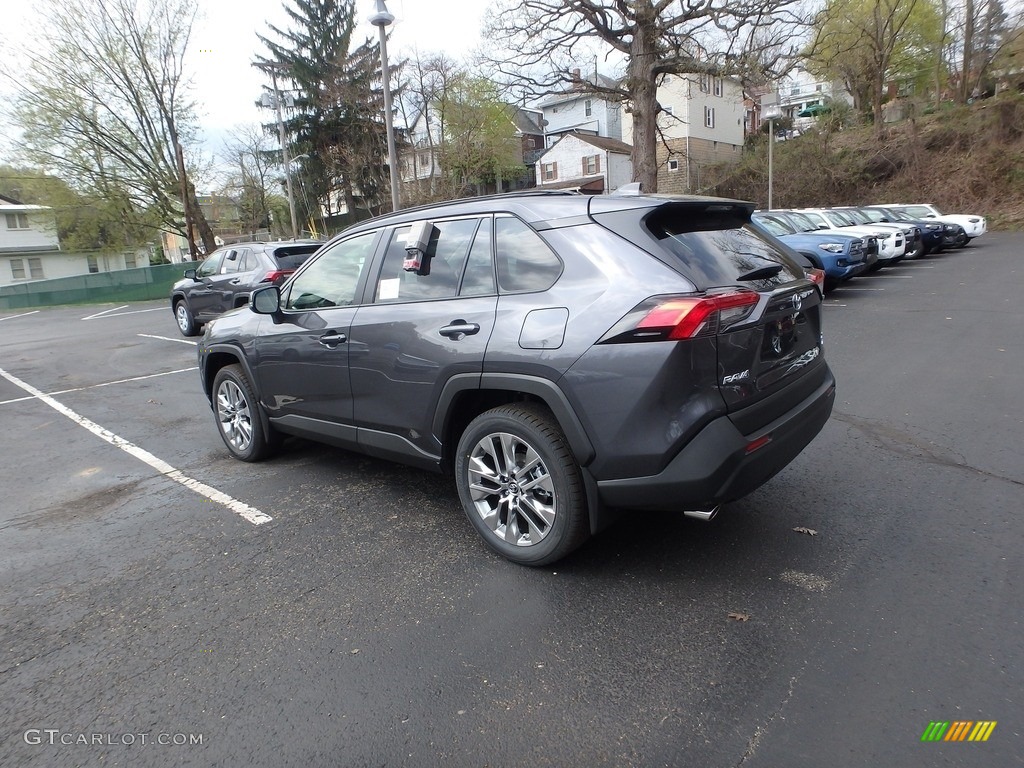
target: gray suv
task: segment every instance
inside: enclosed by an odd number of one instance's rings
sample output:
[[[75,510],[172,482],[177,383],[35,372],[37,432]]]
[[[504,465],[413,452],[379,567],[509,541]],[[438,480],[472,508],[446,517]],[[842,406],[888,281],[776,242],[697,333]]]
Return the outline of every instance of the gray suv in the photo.
[[[273,453],[284,435],[296,435],[453,476],[467,517],[491,549],[518,563],[543,566],[565,556],[624,510],[678,510],[707,521],[722,504],[750,493],[786,466],[821,430],[834,406],[835,380],[824,359],[821,331],[821,273],[805,274],[775,239],[750,224],[752,204],[721,199],[630,194],[603,196],[532,192],[462,200],[405,210],[357,224],[332,240],[283,285],[254,290],[249,305],[209,323],[198,348],[201,379],[226,448],[238,459],[255,462]]]
[[[185,270],[183,279],[176,282],[170,292],[170,303],[180,332],[186,337],[198,335],[205,322],[231,309],[246,305],[252,289],[270,284],[281,284],[312,254],[323,244],[316,241],[280,241],[276,242],[243,242],[217,249],[196,268]]]

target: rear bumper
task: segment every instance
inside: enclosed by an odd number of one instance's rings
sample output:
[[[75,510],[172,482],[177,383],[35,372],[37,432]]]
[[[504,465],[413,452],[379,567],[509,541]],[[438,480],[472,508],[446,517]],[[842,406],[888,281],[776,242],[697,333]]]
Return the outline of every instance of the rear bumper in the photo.
[[[661,473],[652,476],[596,481],[601,501],[612,507],[643,510],[679,510],[707,508],[745,496],[766,482],[791,462],[820,431],[829,418],[835,399],[835,381],[830,371],[823,383],[795,408],[750,436],[741,434],[729,417],[720,417],[702,429]],[[751,443],[770,435],[770,441],[748,454]]]

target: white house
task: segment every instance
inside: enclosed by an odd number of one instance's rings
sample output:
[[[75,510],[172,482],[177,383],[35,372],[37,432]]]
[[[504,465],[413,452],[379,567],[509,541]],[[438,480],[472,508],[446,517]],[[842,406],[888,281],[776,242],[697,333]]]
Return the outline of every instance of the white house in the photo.
[[[610,192],[632,181],[631,147],[620,140],[586,134],[565,133],[539,158],[537,165],[537,187],[552,189],[575,189],[589,193],[601,193]]]
[[[55,216],[48,206],[24,205],[12,199],[0,196],[0,286],[40,280],[82,275],[97,272],[149,266],[148,251],[143,250],[138,253],[110,254],[94,254],[72,253],[61,250]]]
[[[657,97],[662,109],[658,123],[666,142],[658,142],[658,191],[668,193],[689,193],[697,191],[701,185],[701,169],[707,165],[739,161],[743,151],[745,110],[742,86],[736,79],[702,74],[665,75],[659,84]],[[632,143],[632,123],[627,121],[622,139]]]
[[[55,217],[51,209],[44,206],[24,205],[10,198],[0,197],[0,285],[9,285],[15,283],[74,274],[60,250]]]
[[[567,133],[586,134],[623,140],[623,126],[621,105],[584,91],[580,88],[552,95],[535,105],[542,114],[546,146],[551,147],[563,135]],[[613,86],[615,82],[599,74],[596,76],[598,85]]]
[[[815,117],[800,117],[800,112],[811,111],[818,107],[831,103],[844,102],[852,107],[854,99],[841,81],[837,80],[832,81],[820,79],[805,70],[799,68],[794,70],[779,84],[778,103],[783,116],[792,118],[794,122],[794,130],[799,133],[814,123]]]

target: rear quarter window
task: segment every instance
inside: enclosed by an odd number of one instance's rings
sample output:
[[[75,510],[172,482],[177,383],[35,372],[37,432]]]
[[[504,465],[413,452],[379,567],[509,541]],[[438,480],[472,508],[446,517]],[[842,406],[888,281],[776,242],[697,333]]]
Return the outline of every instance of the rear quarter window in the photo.
[[[509,216],[500,216],[495,219],[494,230],[498,287],[502,293],[511,293],[541,291],[548,289],[556,282],[562,271],[562,262],[534,230],[517,218]]]

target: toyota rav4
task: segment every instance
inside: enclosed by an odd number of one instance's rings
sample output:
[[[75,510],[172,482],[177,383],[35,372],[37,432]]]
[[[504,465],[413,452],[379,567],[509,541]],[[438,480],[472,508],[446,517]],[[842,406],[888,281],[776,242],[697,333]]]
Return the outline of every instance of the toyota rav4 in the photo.
[[[772,237],[750,223],[753,204],[722,199],[629,194],[603,196],[534,192],[460,200],[401,211],[361,223],[336,236],[282,285],[256,289],[247,306],[209,322],[199,347],[200,375],[224,443],[238,460],[255,461],[269,456],[287,434],[452,475],[467,517],[491,549],[518,563],[542,566],[563,557],[625,510],[677,510],[707,521],[722,504],[749,494],[785,467],[821,430],[832,410],[836,386],[822,349],[822,273],[804,271]]]

